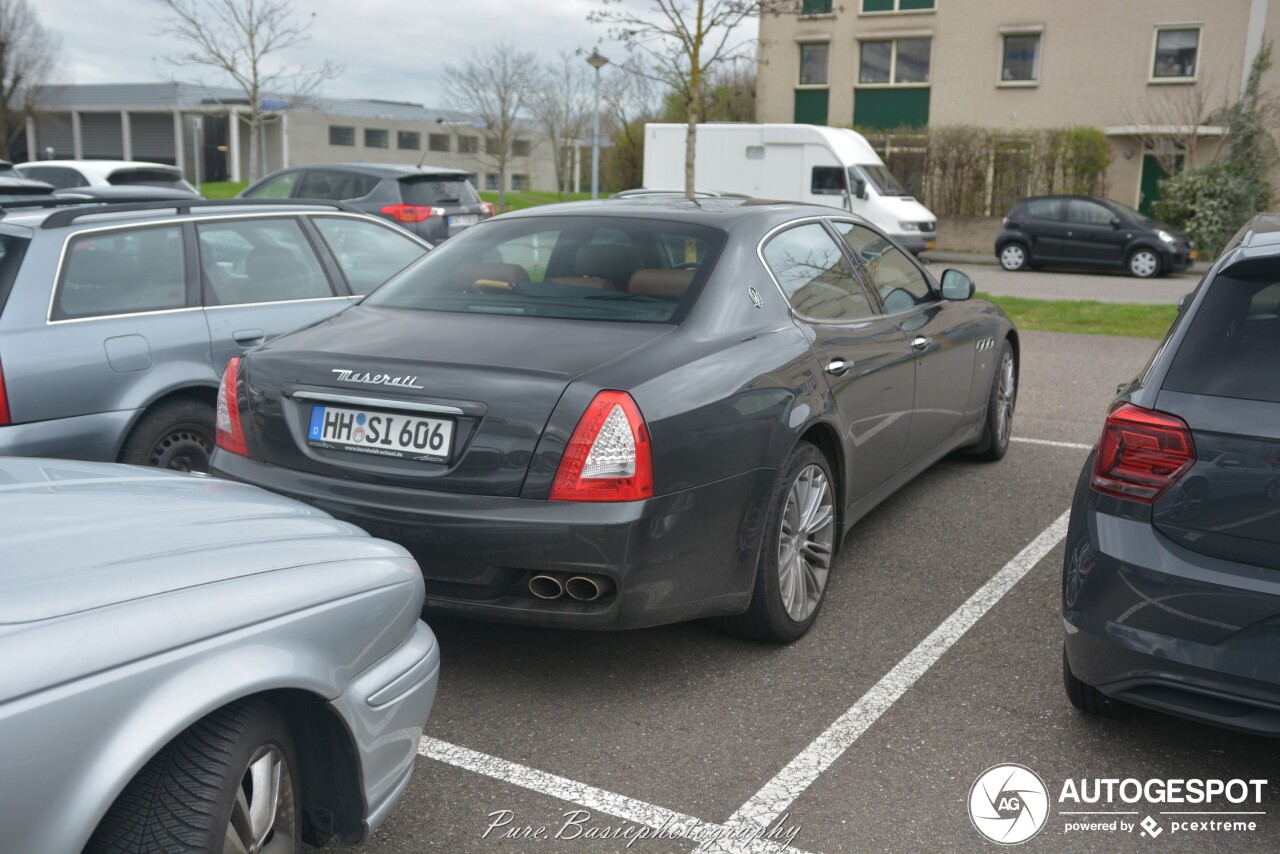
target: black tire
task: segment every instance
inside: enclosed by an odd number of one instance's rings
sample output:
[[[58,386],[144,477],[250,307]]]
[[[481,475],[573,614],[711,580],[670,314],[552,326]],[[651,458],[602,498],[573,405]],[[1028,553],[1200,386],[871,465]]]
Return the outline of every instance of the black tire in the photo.
[[[1132,707],[1125,703],[1110,698],[1096,688],[1081,681],[1072,673],[1064,645],[1062,656],[1062,666],[1064,689],[1069,701],[1075,708],[1083,713],[1103,718],[1123,718],[1130,714]]]
[[[989,395],[982,438],[975,444],[965,450],[965,455],[980,461],[998,461],[1006,455],[1012,431],[1012,420],[1016,410],[1019,370],[1016,355],[1009,340],[1005,338],[1000,349]],[[1006,357],[1010,360],[1012,371],[1012,387],[1007,401],[1006,420],[1001,422],[1001,412],[1006,402],[1006,396],[1002,389],[1002,381],[1007,379],[1004,371]]]
[[[836,497],[838,493],[827,459],[814,445],[802,441],[798,443],[782,464],[770,496],[751,603],[746,612],[738,616],[718,619],[717,626],[728,633],[761,642],[790,643],[802,637],[815,622],[825,597],[831,564],[839,544],[840,530]],[[811,467],[816,467],[824,477],[830,501],[830,535],[826,570],[822,573],[816,599],[811,612],[799,619],[793,619],[784,603],[780,567],[780,545],[783,535],[783,520],[793,488],[801,477],[811,472]]]
[[[1152,250],[1140,247],[1132,252],[1126,260],[1126,267],[1131,276],[1139,278],[1154,278],[1160,276],[1163,272],[1163,265],[1159,254]]]
[[[272,704],[258,698],[234,703],[203,718],[176,737],[143,767],[112,805],[84,849],[84,854],[192,854],[222,850],[231,825],[233,806],[242,787],[251,798],[250,762],[261,749],[273,749],[283,756],[288,786],[288,805],[281,788],[281,808],[261,850],[263,854],[296,853],[302,850],[296,751],[285,721]],[[287,819],[289,828],[277,826]]]
[[[1026,270],[1030,264],[1030,253],[1026,245],[1017,241],[1012,241],[1000,247],[997,257],[1002,268],[1008,271]]]
[[[193,399],[169,401],[146,413],[138,422],[128,436],[121,450],[119,461],[135,465],[152,466],[182,471],[207,472],[215,441],[214,435],[215,411],[212,405]]]

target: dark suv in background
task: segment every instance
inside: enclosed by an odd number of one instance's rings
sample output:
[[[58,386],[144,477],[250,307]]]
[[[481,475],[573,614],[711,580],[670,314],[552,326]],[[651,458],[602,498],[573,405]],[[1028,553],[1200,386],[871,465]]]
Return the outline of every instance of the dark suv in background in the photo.
[[[363,211],[392,221],[431,243],[439,243],[463,229],[493,215],[493,206],[482,201],[470,181],[470,174],[464,171],[434,167],[391,164],[325,164],[278,170],[242,191],[240,197],[255,199],[321,199],[345,201]]]
[[[995,253],[1003,268],[1011,271],[1044,266],[1074,266],[1125,269],[1133,276],[1147,278],[1187,269],[1196,258],[1196,252],[1187,236],[1120,203],[1100,198],[1077,196],[1044,196],[1025,199],[1017,203],[1003,221],[1004,229],[995,242]]]
[[[1280,358],[1280,215],[1264,213],[1243,228],[1191,296],[1146,370],[1125,387],[1109,411],[1098,445],[1085,464],[1077,486],[1066,540],[1062,604],[1065,627],[1064,680],[1070,701],[1084,711],[1107,715],[1121,701],[1244,731],[1280,736],[1280,374],[1275,367]]]

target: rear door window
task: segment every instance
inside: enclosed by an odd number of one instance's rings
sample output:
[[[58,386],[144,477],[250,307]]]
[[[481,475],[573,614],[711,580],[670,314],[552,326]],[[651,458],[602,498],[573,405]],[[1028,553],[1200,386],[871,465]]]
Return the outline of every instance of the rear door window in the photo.
[[[255,218],[246,220],[197,223],[201,263],[205,286],[205,303],[211,305],[231,305],[333,297],[334,293],[313,248],[294,218]]]
[[[368,194],[377,184],[379,179],[371,176],[333,170],[321,170],[311,169],[306,171],[296,194],[296,198],[341,200],[360,198]]]
[[[187,307],[184,250],[180,226],[157,226],[81,235],[69,240],[63,264],[63,272],[54,303],[53,319],[57,320],[164,310]]]
[[[481,199],[463,174],[456,177],[451,176],[413,177],[400,179],[402,196],[405,204],[427,206],[465,206],[478,205]]]
[[[774,236],[763,248],[764,259],[794,310],[806,318],[829,321],[852,320],[869,317],[875,313],[867,296],[836,242],[821,224],[815,222],[791,228]]]
[[[406,235],[402,230],[367,221],[347,217],[315,216],[312,220],[341,267],[353,293],[363,295],[370,292],[426,253],[426,248]]]
[[[1272,277],[1233,277],[1219,276],[1213,282],[1194,316],[1165,381],[1164,388],[1172,391],[1280,403],[1280,372],[1275,366],[1280,363],[1280,283]]]
[[[838,221],[833,223],[851,252],[862,264],[876,289],[887,313],[902,311],[938,299],[925,275],[906,255],[883,236],[863,226]]]
[[[246,198],[281,199],[290,198],[301,174],[300,170],[280,174],[268,179],[253,189],[245,193]]]

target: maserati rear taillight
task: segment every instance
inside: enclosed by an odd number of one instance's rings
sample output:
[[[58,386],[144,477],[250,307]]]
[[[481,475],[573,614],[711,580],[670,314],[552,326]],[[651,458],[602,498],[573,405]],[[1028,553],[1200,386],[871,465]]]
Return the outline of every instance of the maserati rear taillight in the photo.
[[[1091,480],[1092,487],[1101,492],[1147,504],[1153,503],[1193,466],[1197,458],[1190,427],[1179,417],[1127,403],[1116,406],[1109,413],[1097,448]]]
[[[216,443],[219,448],[243,456],[248,456],[247,445],[240,416],[238,404],[238,377],[239,357],[232,357],[228,362],[219,386],[216,405]]]
[[[624,391],[607,390],[599,392],[584,413],[569,441],[555,478],[550,495],[551,500],[592,501],[628,501],[651,497],[654,493],[651,449],[647,427],[633,399]]]

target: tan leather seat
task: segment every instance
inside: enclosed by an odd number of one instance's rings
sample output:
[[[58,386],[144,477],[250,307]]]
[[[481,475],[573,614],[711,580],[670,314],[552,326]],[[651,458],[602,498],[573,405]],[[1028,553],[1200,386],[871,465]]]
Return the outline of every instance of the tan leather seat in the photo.
[[[671,300],[679,300],[683,298],[695,275],[696,271],[692,269],[675,269],[647,268],[637,270],[631,276],[627,286],[628,292]]]
[[[470,263],[460,265],[454,273],[452,283],[455,288],[469,291],[486,286],[497,289],[504,285],[528,283],[530,279],[525,269],[518,264],[498,263]]]

